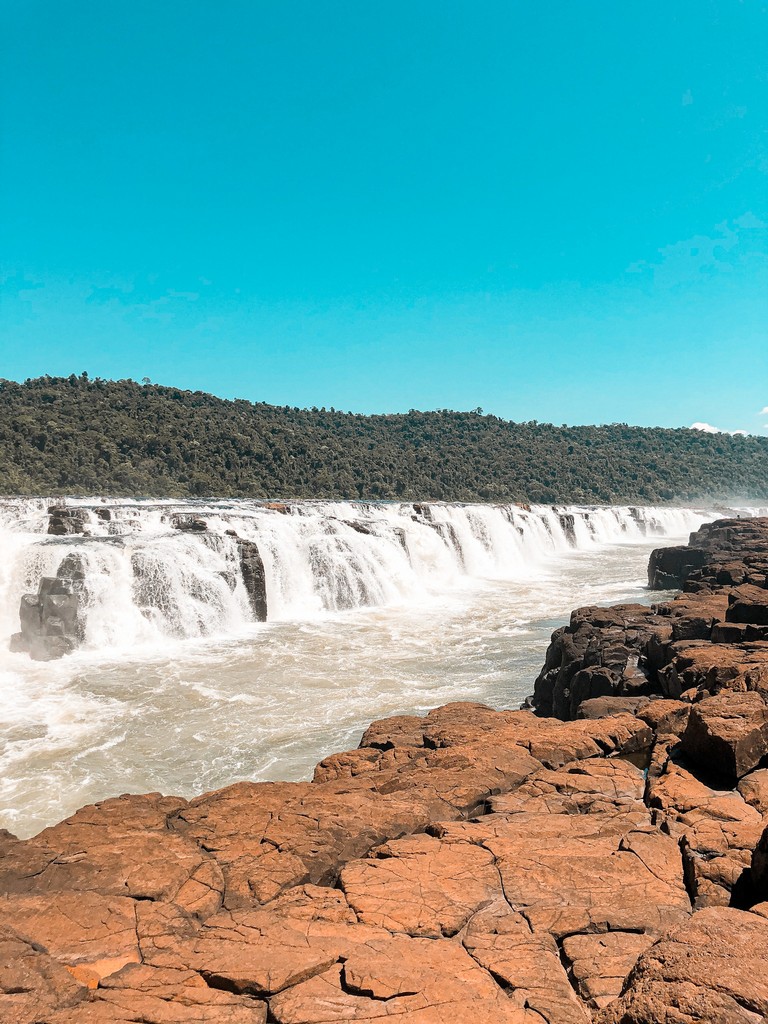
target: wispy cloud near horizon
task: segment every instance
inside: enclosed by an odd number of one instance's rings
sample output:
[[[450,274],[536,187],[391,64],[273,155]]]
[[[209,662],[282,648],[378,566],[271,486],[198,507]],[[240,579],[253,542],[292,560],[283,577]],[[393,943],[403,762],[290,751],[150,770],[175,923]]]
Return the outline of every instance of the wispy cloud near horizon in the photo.
[[[741,436],[748,436],[749,431],[742,429],[738,429],[730,431],[719,428],[705,422],[695,422],[691,424],[690,429],[698,430],[702,432],[714,434],[728,434],[732,436],[740,435]]]

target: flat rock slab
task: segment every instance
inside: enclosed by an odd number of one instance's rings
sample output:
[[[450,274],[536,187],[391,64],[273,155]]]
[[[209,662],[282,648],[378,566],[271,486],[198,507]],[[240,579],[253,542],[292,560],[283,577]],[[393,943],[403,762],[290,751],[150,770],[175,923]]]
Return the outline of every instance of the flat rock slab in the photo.
[[[594,931],[631,931],[657,935],[689,916],[691,904],[683,882],[680,852],[676,842],[650,828],[619,830],[613,816],[546,815],[522,814],[511,817],[508,829],[482,844],[495,855],[506,898],[513,908],[524,913],[536,931],[547,931],[558,939],[574,933]]]
[[[367,860],[358,860],[346,866],[341,875],[341,884],[350,904],[361,922],[416,936],[437,937],[455,935],[478,909],[501,896],[501,881],[492,855],[488,850],[469,844],[442,843],[438,839],[422,835],[388,843]]]
[[[45,1024],[266,1024],[267,1006],[261,1001],[211,988],[195,972],[164,970],[136,965],[114,975],[96,991],[89,993],[85,1002],[72,1009],[61,1009],[45,1017]]]

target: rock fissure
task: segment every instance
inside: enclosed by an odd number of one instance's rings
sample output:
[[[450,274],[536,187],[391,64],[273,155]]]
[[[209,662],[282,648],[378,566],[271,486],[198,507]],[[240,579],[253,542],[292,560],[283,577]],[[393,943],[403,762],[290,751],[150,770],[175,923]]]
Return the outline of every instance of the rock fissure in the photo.
[[[655,1024],[674,1005],[677,1024],[747,1024],[768,1012],[768,919],[756,905],[768,896],[768,697],[768,586],[768,521],[715,523],[692,538],[697,556],[655,553],[649,570],[658,582],[683,584],[684,593],[661,605],[578,609],[553,638],[532,702],[537,711],[495,711],[476,703],[451,703],[422,717],[404,716],[371,724],[357,750],[329,756],[318,765],[312,783],[239,783],[189,801],[153,794],[102,801],[25,842],[0,832],[0,1020],[13,1000],[14,1024],[103,1024],[145,1020],[153,1024],[323,1024],[346,1020],[372,1024],[383,1015],[416,1024],[462,1021],[485,1024]]]

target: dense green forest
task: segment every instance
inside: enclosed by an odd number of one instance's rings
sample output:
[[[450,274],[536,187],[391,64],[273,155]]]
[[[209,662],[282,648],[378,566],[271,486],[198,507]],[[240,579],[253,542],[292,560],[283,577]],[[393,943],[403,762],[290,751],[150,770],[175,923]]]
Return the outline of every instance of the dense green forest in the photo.
[[[66,378],[44,377],[20,383],[0,380],[0,494],[94,494],[133,496],[246,496],[258,498],[359,498],[420,500],[633,503],[768,498],[768,438],[704,434],[690,429],[641,428],[625,425],[562,427],[534,422],[513,423],[480,412],[440,411],[368,416],[323,409],[306,410],[219,399],[208,394],[143,383],[90,379],[85,374]]]

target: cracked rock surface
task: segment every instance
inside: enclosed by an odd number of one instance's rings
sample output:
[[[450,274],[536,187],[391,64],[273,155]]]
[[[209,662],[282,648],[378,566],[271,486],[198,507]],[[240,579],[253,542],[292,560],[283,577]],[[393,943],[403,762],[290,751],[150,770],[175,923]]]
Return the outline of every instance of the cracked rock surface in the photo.
[[[105,799],[25,842],[0,832],[0,1022],[16,1024],[325,1024],[338,1021],[457,1024],[753,1024],[768,1017],[768,739],[765,735],[767,640],[745,640],[746,629],[762,629],[768,550],[768,523],[735,521],[697,539],[697,555],[656,555],[652,570],[666,587],[687,572],[683,598],[653,608],[581,609],[567,628],[556,633],[539,683],[539,715],[463,703],[372,723],[357,750],[331,755],[318,765],[312,783],[239,783],[189,801],[153,794]]]

